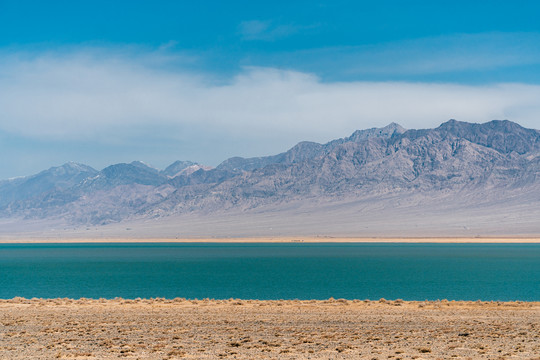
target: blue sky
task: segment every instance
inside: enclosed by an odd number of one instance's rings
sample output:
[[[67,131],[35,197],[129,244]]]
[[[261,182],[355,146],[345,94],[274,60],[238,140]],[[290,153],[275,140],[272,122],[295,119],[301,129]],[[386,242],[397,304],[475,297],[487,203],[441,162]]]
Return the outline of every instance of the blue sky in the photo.
[[[0,109],[0,178],[27,175],[67,161],[84,162],[99,169],[111,163],[141,160],[162,168],[177,159],[192,160],[214,166],[231,155],[256,156],[278,153],[302,140],[325,141],[347,135],[356,129],[381,126],[394,121],[407,128],[434,127],[451,118],[478,123],[504,117],[528,127],[540,128],[540,3],[536,1],[363,1],[285,1],[281,2],[227,1],[0,1]]]

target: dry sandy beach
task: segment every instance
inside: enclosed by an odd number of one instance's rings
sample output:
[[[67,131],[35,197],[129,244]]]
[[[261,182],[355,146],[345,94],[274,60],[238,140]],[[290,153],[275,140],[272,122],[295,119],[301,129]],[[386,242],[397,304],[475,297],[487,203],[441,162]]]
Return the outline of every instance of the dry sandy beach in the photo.
[[[540,303],[506,302],[423,302],[339,300],[312,301],[188,300],[181,299],[123,300],[71,300],[67,299],[31,300],[18,299],[0,300],[0,359],[234,359],[452,359],[540,359]]]

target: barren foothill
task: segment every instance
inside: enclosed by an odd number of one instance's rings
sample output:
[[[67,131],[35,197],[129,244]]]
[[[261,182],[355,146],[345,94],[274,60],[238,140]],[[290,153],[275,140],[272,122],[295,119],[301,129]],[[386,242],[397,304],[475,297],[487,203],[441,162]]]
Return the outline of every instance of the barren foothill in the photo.
[[[267,301],[252,300],[120,299],[107,300],[78,299],[16,299],[0,300],[0,358],[5,359],[230,359],[514,359],[540,359],[540,302],[473,302],[437,301],[427,302],[349,300],[290,300]]]

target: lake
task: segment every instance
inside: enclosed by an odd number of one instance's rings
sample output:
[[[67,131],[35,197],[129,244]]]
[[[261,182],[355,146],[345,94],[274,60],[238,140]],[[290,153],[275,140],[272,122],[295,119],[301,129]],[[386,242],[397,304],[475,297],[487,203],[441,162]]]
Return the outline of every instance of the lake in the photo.
[[[540,244],[428,244],[378,243],[288,243],[284,244],[260,243],[227,244],[207,243],[110,243],[106,244],[0,244],[0,298],[24,297],[51,298],[61,297],[78,298],[138,298],[162,297],[173,298],[316,299],[328,298],[430,300],[442,299],[457,300],[509,300],[540,301]]]

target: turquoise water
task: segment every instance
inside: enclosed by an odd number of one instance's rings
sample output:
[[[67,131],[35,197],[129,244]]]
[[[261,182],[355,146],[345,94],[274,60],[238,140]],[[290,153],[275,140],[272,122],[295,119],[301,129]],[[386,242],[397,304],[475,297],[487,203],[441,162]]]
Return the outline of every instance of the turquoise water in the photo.
[[[16,244],[0,245],[0,298],[24,297],[115,298],[155,297],[277,299],[325,299],[329,297],[355,299],[401,298],[406,300],[443,299],[466,300],[540,300],[540,244],[314,244],[302,243],[280,244]]]

